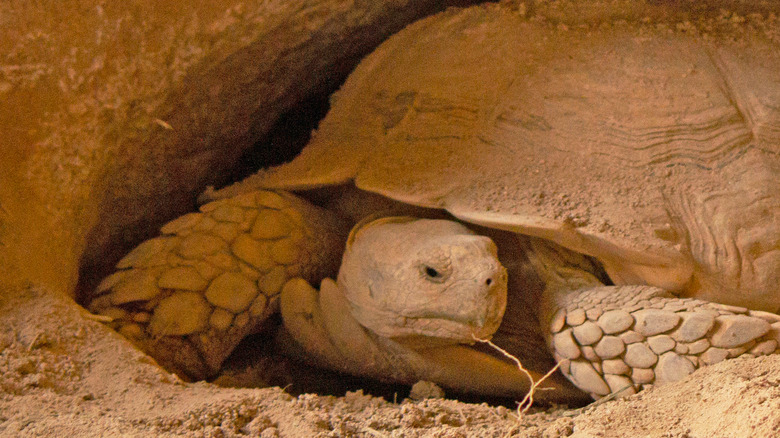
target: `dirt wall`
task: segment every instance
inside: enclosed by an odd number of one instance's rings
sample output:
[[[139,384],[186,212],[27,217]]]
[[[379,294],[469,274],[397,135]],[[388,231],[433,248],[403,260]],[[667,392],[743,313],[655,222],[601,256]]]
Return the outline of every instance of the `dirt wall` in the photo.
[[[192,209],[195,196],[207,185],[224,183],[224,175],[247,148],[267,131],[281,114],[311,94],[331,90],[372,47],[413,20],[453,3],[418,0],[387,2],[315,1],[245,2],[226,0],[200,4],[176,0],[167,2],[39,2],[17,1],[5,6],[0,22],[0,124],[4,133],[0,140],[0,279],[39,283],[68,294],[75,289],[80,262],[87,277],[93,267],[111,265],[126,249],[153,234],[161,223]]]

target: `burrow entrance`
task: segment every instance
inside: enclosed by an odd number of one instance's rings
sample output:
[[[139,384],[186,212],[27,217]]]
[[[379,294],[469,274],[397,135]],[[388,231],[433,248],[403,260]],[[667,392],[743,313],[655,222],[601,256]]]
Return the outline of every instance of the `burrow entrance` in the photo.
[[[362,390],[366,393],[384,398],[389,401],[399,401],[409,396],[410,389],[408,385],[386,383],[377,380],[352,376],[316,367],[285,355],[277,350],[274,339],[281,325],[281,318],[277,316],[269,319],[261,333],[249,336],[242,341],[225,361],[219,373],[208,380],[221,386],[238,387],[254,387],[277,386],[294,395],[309,393],[324,395],[342,396],[349,391]],[[290,161],[307,145],[312,133],[329,109],[329,97],[342,83],[338,83],[306,98],[282,115],[268,133],[262,137],[238,159],[235,166],[219,178],[222,182],[217,189],[242,180],[258,170]],[[90,295],[101,279],[114,272],[115,256],[106,259],[104,264],[99,265],[91,264],[82,266],[79,289],[81,304],[86,305]],[[468,402],[502,405],[512,408],[516,406],[515,399],[487,397],[447,391],[445,396]],[[196,200],[199,193],[193,193],[191,211],[196,211],[198,207]],[[128,246],[126,253],[136,245]]]

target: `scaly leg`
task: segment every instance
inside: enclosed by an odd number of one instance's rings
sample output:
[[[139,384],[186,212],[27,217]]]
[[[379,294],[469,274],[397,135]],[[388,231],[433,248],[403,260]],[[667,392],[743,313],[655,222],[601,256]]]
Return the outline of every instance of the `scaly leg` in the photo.
[[[89,307],[91,311],[113,318],[111,325],[166,367],[186,377],[200,379],[213,375],[242,338],[258,330],[269,315],[278,312],[280,291],[291,278],[302,278],[314,282],[336,273],[348,229],[332,214],[288,193],[267,191],[254,191],[203,205],[199,212],[187,214],[161,227],[162,235],[142,243],[117,264],[118,271],[102,281]]]
[[[750,357],[780,352],[780,315],[688,298],[678,298],[663,289],[649,286],[603,286],[585,266],[584,258],[533,238],[531,257],[547,281],[544,321],[549,321],[549,342],[556,360],[561,363],[562,372],[576,385],[595,399],[620,390],[622,395],[630,395],[643,388],[680,380],[700,367],[738,356]]]

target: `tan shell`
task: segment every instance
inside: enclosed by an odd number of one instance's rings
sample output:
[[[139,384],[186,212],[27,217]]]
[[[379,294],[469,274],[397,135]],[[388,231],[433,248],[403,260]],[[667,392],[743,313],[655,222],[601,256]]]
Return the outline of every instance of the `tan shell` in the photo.
[[[444,208],[463,220],[551,239],[574,250],[599,257],[617,284],[652,284],[698,298],[771,311],[780,309],[780,107],[780,47],[756,32],[736,40],[626,24],[593,28],[563,29],[552,24],[530,21],[498,5],[443,13],[410,26],[365,59],[334,98],[332,109],[302,154],[294,162],[257,174],[251,182],[262,187],[298,189],[353,182],[360,188],[416,205]]]

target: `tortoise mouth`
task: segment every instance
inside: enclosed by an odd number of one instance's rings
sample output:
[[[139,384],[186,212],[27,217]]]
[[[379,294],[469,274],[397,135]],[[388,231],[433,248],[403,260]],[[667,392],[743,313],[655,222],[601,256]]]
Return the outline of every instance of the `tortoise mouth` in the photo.
[[[450,315],[434,314],[401,318],[398,326],[391,328],[392,332],[379,334],[385,336],[405,345],[435,346],[445,344],[472,344],[477,340],[485,340],[490,339],[500,326],[502,313],[500,314],[491,308],[481,316],[476,318],[454,317]]]
[[[448,344],[472,344],[477,340],[486,340],[491,338],[501,325],[507,304],[506,274],[504,270],[502,281],[496,281],[486,294],[468,304],[464,303],[457,311],[448,311],[442,308],[407,310],[400,312],[384,309],[382,318],[368,318],[362,314],[354,315],[360,324],[382,337],[389,338],[407,345],[410,339],[414,339],[413,344],[435,345]]]
[[[489,340],[501,325],[506,308],[507,300],[507,277],[506,270],[502,267],[485,296],[477,302],[485,305],[478,306],[475,302],[471,311],[466,311],[462,308],[456,313],[433,310],[424,310],[416,312],[402,314],[400,325],[400,330],[414,332],[414,335],[446,340],[459,343],[472,344],[477,340]]]
[[[477,340],[486,340],[491,338],[501,324],[504,315],[505,301],[496,299],[482,312],[470,315],[454,315],[438,312],[428,312],[421,314],[403,316],[399,325],[395,330],[405,334],[400,336],[387,336],[393,338],[399,338],[403,336],[425,337],[431,338],[433,343],[437,339],[451,343],[472,344]]]

